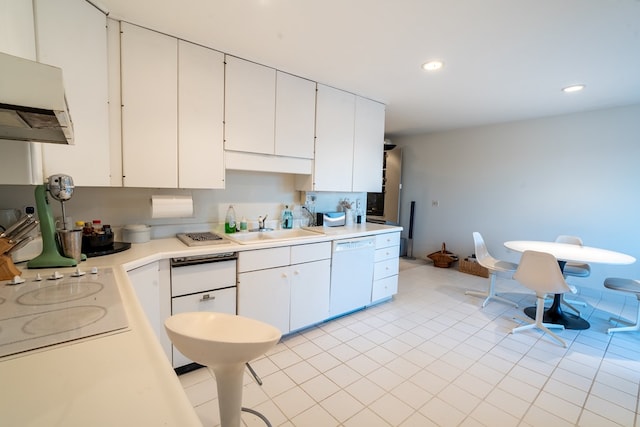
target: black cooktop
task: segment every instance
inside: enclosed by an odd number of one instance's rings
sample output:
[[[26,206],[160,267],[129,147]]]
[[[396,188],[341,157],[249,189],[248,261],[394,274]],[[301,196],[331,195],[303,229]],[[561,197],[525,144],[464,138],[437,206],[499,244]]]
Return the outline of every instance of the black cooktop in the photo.
[[[87,257],[96,257],[101,256],[108,255],[124,251],[131,247],[131,243],[127,242],[113,242],[112,245],[102,247],[92,248],[88,251],[84,252]]]

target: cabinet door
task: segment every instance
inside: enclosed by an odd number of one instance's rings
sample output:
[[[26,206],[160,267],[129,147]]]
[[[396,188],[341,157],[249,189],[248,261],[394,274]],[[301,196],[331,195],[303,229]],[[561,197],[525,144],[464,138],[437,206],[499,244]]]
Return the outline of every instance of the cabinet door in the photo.
[[[317,95],[316,140],[315,147],[313,189],[317,191],[351,191],[352,185],[353,156],[354,119],[355,95],[319,84]],[[376,170],[378,174],[382,166]]]
[[[363,98],[356,97],[353,166],[353,178],[352,191],[363,192],[382,192],[382,183],[380,172],[383,166],[385,105],[380,103]]]
[[[373,282],[372,295],[372,302],[376,302],[390,297],[396,294],[398,289],[398,274],[387,277]]]
[[[122,126],[123,184],[128,187],[177,188],[177,39],[123,22],[121,29],[121,42]]]
[[[153,330],[169,360],[171,360],[172,356],[171,345],[164,329],[164,320],[169,314],[164,307],[170,304],[170,298],[168,292],[168,283],[164,283],[163,275],[168,275],[168,271],[161,269],[161,263],[155,262],[144,266],[128,271],[128,276],[141,306]]]
[[[267,154],[274,154],[275,104],[276,73],[274,69],[227,55],[226,59],[225,82],[225,150]]]
[[[1,0],[0,7],[2,11],[0,15],[0,51],[12,55],[32,60],[36,60],[36,51],[33,10],[33,5],[31,1],[17,0]]]
[[[32,1],[16,0],[3,0],[1,3],[2,13],[0,13],[0,51],[9,54],[32,60],[36,60],[36,52],[33,11]],[[43,183],[40,146],[43,144],[0,140],[0,152],[4,161],[3,166],[0,170],[0,185],[34,185]]]
[[[178,183],[180,188],[224,188],[223,116],[224,112],[224,54],[213,50],[180,40],[178,44],[178,121],[179,125],[178,144]]]
[[[239,274],[237,287],[238,301],[237,311],[239,315],[259,320],[275,326],[284,334],[289,333],[290,291],[290,279],[289,266],[249,272]]]
[[[316,98],[316,83],[311,81],[278,71],[276,89],[275,155],[313,159],[314,153],[315,110]]]
[[[87,2],[75,0],[61,0],[53,2],[46,0],[36,0],[34,4],[38,53],[38,61],[62,68],[66,96],[74,129],[74,145],[42,144],[44,177],[59,173],[66,173],[73,177],[75,185],[84,186],[110,186],[110,155],[108,109],[107,42],[106,17],[103,13]]]
[[[293,331],[323,321],[329,317],[330,286],[330,259],[295,265],[291,266],[291,286],[290,319],[290,329]]]

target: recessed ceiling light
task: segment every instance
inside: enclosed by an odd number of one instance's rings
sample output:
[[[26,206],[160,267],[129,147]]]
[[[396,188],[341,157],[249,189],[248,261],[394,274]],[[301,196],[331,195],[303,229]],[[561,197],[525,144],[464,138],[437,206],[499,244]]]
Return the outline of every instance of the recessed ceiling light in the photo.
[[[575,85],[574,85],[563,88],[562,91],[566,93],[578,92],[583,90],[584,88],[585,90],[585,85],[579,84]]]
[[[442,68],[444,64],[442,61],[438,60],[431,60],[433,61],[429,61],[422,64],[422,69],[426,71],[434,71],[438,70]]]

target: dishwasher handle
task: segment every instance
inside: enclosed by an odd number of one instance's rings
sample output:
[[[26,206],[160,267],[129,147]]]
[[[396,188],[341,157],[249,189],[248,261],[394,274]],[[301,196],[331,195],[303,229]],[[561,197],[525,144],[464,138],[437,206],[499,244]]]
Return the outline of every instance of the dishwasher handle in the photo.
[[[360,250],[368,248],[373,248],[375,245],[375,239],[368,237],[366,238],[360,238],[352,239],[338,240],[334,241],[333,246],[333,252],[342,252],[356,250]]]

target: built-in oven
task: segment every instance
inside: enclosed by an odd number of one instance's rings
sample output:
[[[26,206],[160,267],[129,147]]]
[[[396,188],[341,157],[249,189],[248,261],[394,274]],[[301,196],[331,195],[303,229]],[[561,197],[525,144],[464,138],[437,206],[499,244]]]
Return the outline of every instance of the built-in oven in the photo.
[[[231,314],[236,314],[236,274],[237,252],[226,252],[224,253],[171,258],[171,314],[199,311],[221,312]],[[172,352],[172,362],[176,372],[181,373],[200,367],[173,347]]]

